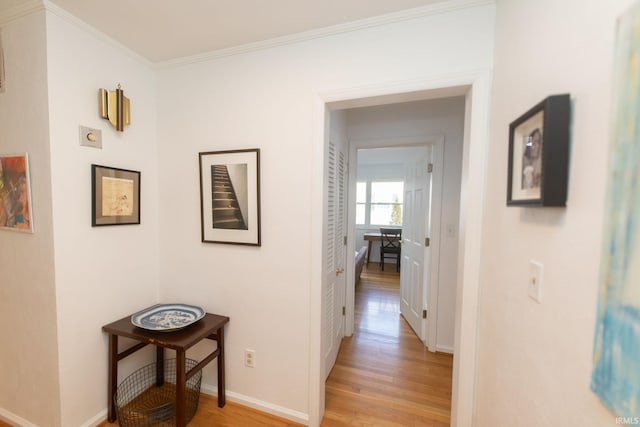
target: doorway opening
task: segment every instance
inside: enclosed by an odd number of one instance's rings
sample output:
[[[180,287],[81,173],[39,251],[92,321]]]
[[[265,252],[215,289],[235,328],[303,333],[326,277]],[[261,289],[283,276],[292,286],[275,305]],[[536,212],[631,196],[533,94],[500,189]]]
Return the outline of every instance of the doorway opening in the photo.
[[[402,228],[402,252],[400,273],[402,293],[402,313],[422,342],[432,351],[453,353],[454,343],[459,217],[465,114],[465,96],[451,96],[432,99],[416,100],[330,111],[329,118],[332,138],[342,134],[347,144],[349,170],[346,224],[347,237],[347,255],[366,246],[368,251],[368,266],[379,262],[379,241],[371,240],[367,233],[379,233],[381,227]],[[346,284],[346,310],[345,335],[350,336],[354,330],[353,315],[355,280],[348,274]],[[377,182],[384,189],[395,183],[402,188],[401,198],[395,193],[373,197],[373,188]],[[365,189],[365,197],[358,200],[358,188]],[[402,201],[401,209],[396,209],[394,196]],[[351,266],[348,259],[345,264],[348,272]]]
[[[438,350],[453,353],[457,240],[454,235],[443,242],[441,218],[443,210],[450,220],[448,226],[452,231],[458,228],[462,147],[464,134],[465,98],[460,96],[332,111],[329,115],[329,140],[326,147],[325,198],[326,223],[324,276],[323,371],[327,379],[336,361],[343,337],[354,334],[356,312],[355,307],[356,284],[358,279],[350,268],[348,258],[353,258],[354,251],[341,249],[349,243],[357,250],[367,246],[367,273],[378,264],[381,271],[385,270],[381,250],[383,228],[401,234],[401,247],[395,264],[385,268],[399,271],[398,311],[423,346],[427,345],[432,352]],[[438,316],[438,295],[445,294],[445,312],[449,316]],[[452,252],[445,267],[440,269],[440,249]],[[443,202],[443,187],[445,176],[448,189],[446,207]],[[448,144],[448,155],[445,163],[445,140]],[[441,348],[437,348],[439,331]],[[344,177],[345,168],[350,172]]]
[[[441,189],[441,158],[435,170],[439,177],[432,180],[434,160],[433,151],[442,152],[440,144],[435,151],[433,145],[423,142],[413,146],[400,146],[392,145],[382,148],[356,148],[356,180],[355,209],[355,247],[367,251],[367,270],[378,267],[380,271],[397,270],[399,302],[397,313],[402,315],[420,341],[427,344],[431,341],[431,347],[435,352],[435,336],[430,341],[427,336],[427,319],[421,316],[430,303],[434,313],[437,300],[429,297],[430,285],[437,287],[437,273],[432,276],[428,273],[438,266],[439,245],[434,246],[435,251],[424,247],[431,230],[439,227],[439,214],[432,218],[432,184]],[[398,256],[392,256],[393,263],[385,266],[387,259],[381,260],[381,246],[386,243],[382,235],[382,230],[399,232]],[[410,108],[411,115],[421,116],[419,104]],[[440,201],[436,200],[434,211],[440,212]],[[360,141],[359,145],[370,145],[371,141]],[[389,106],[384,110],[395,109],[400,106]],[[353,209],[353,197],[350,197],[350,205]],[[351,292],[351,287],[347,287],[347,292]],[[410,117],[403,113],[401,117]],[[443,138],[434,138],[440,142]]]
[[[459,225],[459,240],[455,302],[454,351],[456,355],[453,365],[452,416],[452,425],[470,423],[473,417],[477,350],[477,304],[481,258],[480,249],[484,192],[484,178],[488,143],[487,139],[490,79],[490,72],[481,70],[447,78],[432,79],[321,93],[317,103],[313,152],[315,159],[312,163],[313,173],[313,231],[312,293],[310,319],[312,333],[311,337],[309,407],[309,424],[313,426],[319,425],[324,411],[324,382],[322,354],[323,341],[326,337],[323,327],[323,316],[326,305],[323,268],[326,260],[323,232],[326,220],[324,175],[326,162],[325,150],[333,136],[330,129],[330,115],[335,111],[358,107],[380,106],[396,102],[464,96],[464,106],[463,145]],[[355,243],[352,233],[348,233],[346,253],[355,253]],[[346,272],[354,271],[354,259],[346,256]],[[355,223],[353,210],[347,213],[349,224]],[[347,313],[346,331],[353,326]],[[353,141],[349,140],[349,151],[354,149]],[[349,192],[354,192],[353,184],[351,178]],[[353,301],[346,301],[346,307],[352,306]],[[399,87],[406,89],[398,94]],[[349,174],[353,173],[353,168],[349,168]]]

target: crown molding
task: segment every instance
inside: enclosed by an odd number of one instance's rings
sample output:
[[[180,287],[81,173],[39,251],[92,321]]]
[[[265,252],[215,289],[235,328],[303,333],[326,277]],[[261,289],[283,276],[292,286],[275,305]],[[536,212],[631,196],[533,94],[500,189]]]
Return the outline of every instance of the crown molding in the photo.
[[[14,8],[9,9],[0,15],[0,25],[2,25],[37,12],[45,11],[54,15],[64,20],[105,43],[118,50],[135,60],[151,68],[155,68],[155,64],[109,36],[101,32],[92,26],[48,0],[30,0],[24,4]]]
[[[204,62],[251,52],[279,47],[350,32],[446,13],[485,6],[494,5],[496,0],[448,0],[425,6],[331,26],[232,47],[165,61],[153,62],[110,37],[48,0],[29,0],[23,4],[0,13],[0,26],[28,15],[45,10],[63,19],[106,43],[146,66],[157,69],[173,68],[191,64]]]
[[[156,66],[160,69],[176,67],[214,60],[231,56],[288,45],[320,38],[381,26],[424,17],[484,6],[495,5],[495,0],[449,0],[429,5],[364,19],[284,36],[272,38],[266,40],[189,56],[170,60],[157,62]]]
[[[107,44],[138,62],[151,68],[155,68],[155,64],[151,61],[109,36],[75,16],[48,0],[41,0],[45,9],[52,14],[64,20],[91,35],[97,39]]]
[[[42,0],[30,0],[18,6],[8,9],[0,14],[0,25],[4,25],[8,23],[28,15],[41,11],[45,9],[45,7]]]

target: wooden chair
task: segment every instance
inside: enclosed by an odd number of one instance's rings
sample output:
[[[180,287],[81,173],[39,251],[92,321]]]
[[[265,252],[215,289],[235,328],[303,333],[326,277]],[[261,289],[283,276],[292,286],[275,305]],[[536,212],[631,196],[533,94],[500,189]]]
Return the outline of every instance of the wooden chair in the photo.
[[[380,267],[383,272],[384,270],[384,262],[386,258],[396,258],[396,271],[400,272],[401,248],[401,236],[402,230],[395,228],[380,228],[381,239],[380,252]]]

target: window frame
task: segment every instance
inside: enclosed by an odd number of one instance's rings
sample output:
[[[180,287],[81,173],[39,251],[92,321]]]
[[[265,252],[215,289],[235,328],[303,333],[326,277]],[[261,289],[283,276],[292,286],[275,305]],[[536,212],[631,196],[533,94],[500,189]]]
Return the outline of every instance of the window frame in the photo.
[[[369,178],[362,180],[356,180],[356,228],[363,229],[383,227],[401,227],[403,224],[403,218],[401,218],[401,223],[392,225],[388,224],[371,224],[371,207],[374,205],[399,205],[404,213],[404,196],[402,202],[398,203],[389,202],[385,203],[377,202],[372,204],[372,183],[384,183],[395,182],[402,183],[404,193],[404,179],[392,178],[383,179],[377,178]],[[357,192],[358,184],[365,183],[366,198],[364,203],[358,201]],[[365,223],[361,224],[357,224],[357,213],[358,205],[364,205],[365,209]]]

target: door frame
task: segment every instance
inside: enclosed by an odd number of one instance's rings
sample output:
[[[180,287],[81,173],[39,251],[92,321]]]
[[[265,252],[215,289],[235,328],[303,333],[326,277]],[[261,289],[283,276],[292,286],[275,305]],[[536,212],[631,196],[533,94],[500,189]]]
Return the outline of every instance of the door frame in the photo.
[[[309,375],[308,406],[309,426],[319,427],[325,408],[325,384],[321,370],[322,262],[322,235],[324,216],[323,202],[324,150],[329,137],[327,106],[334,108],[346,108],[353,106],[379,105],[393,99],[397,102],[438,97],[466,95],[462,168],[459,242],[457,272],[454,345],[455,358],[453,367],[451,421],[451,426],[473,426],[475,419],[475,400],[478,348],[478,309],[482,270],[481,251],[486,183],[486,169],[489,147],[488,143],[491,77],[491,69],[481,69],[473,71],[434,76],[398,82],[390,82],[362,87],[356,86],[331,91],[317,92],[314,99],[313,116],[313,131],[310,155],[311,179],[311,227],[310,231],[311,251],[311,270],[309,300]]]
[[[349,140],[348,145],[350,162],[348,181],[347,249],[347,254],[356,252],[356,235],[355,214],[357,174],[357,151],[361,149],[427,147],[432,147],[432,161],[434,165],[432,176],[431,204],[429,218],[425,218],[426,224],[425,230],[431,228],[430,239],[435,242],[440,242],[440,229],[442,197],[444,150],[444,135],[439,134],[414,137],[403,137],[376,139]],[[428,260],[425,252],[425,260],[429,265],[429,275],[423,274],[424,293],[421,298],[425,308],[427,300],[436,301],[434,309],[429,305],[430,317],[437,320],[437,307],[439,252],[439,246],[431,248],[431,254]],[[348,273],[346,280],[346,296],[345,301],[346,313],[345,336],[351,336],[355,328],[355,274]],[[429,329],[425,331],[425,321],[423,320],[419,337],[432,352],[436,352],[436,328],[429,325]],[[346,264],[347,272],[355,272],[355,261],[353,257],[347,257]]]

